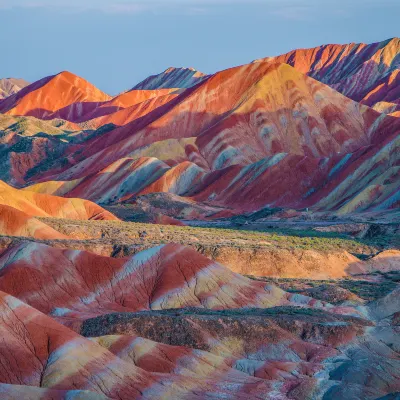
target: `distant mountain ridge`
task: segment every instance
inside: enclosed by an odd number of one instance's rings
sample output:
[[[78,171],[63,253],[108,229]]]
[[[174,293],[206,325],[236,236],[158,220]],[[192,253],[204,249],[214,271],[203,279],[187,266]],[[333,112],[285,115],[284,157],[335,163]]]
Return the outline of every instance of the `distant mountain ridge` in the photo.
[[[255,61],[285,62],[298,70],[328,85],[348,97],[356,101],[372,107],[377,106],[380,110],[379,102],[391,103],[392,107],[389,112],[400,111],[400,38],[394,38],[372,44],[354,43],[343,45],[324,45],[314,48],[294,50],[288,53],[275,57],[267,57]]]
[[[12,78],[3,78],[1,79],[0,80],[0,100],[10,96],[16,93],[25,87],[29,85],[29,82],[26,81],[22,79]]]
[[[67,72],[43,79],[0,102],[0,110],[4,115],[5,132],[0,138],[3,149],[0,156],[3,167],[0,179],[19,187],[38,184],[31,190],[68,197],[80,197],[103,204],[129,203],[136,196],[158,193],[169,193],[234,213],[249,212],[264,207],[311,208],[341,212],[351,212],[394,208],[399,206],[400,185],[398,176],[400,119],[396,117],[399,40],[393,39],[378,44],[366,45],[329,45],[314,49],[298,50],[283,56],[261,60],[206,76],[193,69],[170,69],[157,76],[149,77],[145,86],[172,85],[181,88],[133,89],[113,97],[102,92],[85,80]],[[25,119],[8,122],[7,117],[20,115],[53,121],[41,126],[50,133],[37,132],[38,124]],[[377,102],[374,111],[369,103],[373,97]],[[362,98],[359,102],[352,100],[349,95]],[[341,94],[335,86],[346,93]]]
[[[150,90],[168,88],[189,88],[199,83],[208,77],[203,73],[192,68],[178,68],[170,67],[163,72],[159,74],[150,76],[135,86],[134,85],[133,89],[138,90]]]
[[[101,91],[84,79],[67,71],[64,71],[56,75],[44,78],[27,86],[18,92],[0,102],[0,113],[6,113],[10,115],[20,115],[31,116],[44,119],[56,111],[58,115],[52,115],[52,118],[60,118],[72,121],[73,116],[78,116],[87,111],[87,107],[95,108],[99,103],[112,99],[110,96]],[[87,103],[84,109],[82,102]]]

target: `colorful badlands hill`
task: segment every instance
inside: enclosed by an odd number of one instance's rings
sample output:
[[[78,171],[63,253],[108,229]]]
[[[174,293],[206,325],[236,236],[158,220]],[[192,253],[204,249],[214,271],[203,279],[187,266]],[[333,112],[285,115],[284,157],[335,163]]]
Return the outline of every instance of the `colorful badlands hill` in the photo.
[[[118,106],[114,108],[111,105],[117,98],[110,101],[110,105],[105,104],[104,106],[99,109],[94,110],[94,112],[84,117],[86,123],[81,124],[84,126],[86,125],[95,128],[100,127],[104,125],[111,124],[118,126],[122,126],[127,124],[132,121],[145,116],[154,110],[166,104],[178,96],[178,91],[175,89],[167,89],[163,90],[151,90],[147,91],[135,90],[126,93],[120,96],[121,103],[117,102]],[[112,112],[111,110],[116,110]]]
[[[68,72],[63,72],[57,75],[48,77],[33,83],[24,88],[17,93],[3,100],[0,104],[0,112],[6,114],[32,116],[44,119],[60,118],[65,119],[79,118],[82,114],[98,106],[103,102],[111,99],[111,97],[102,92],[85,80]]]
[[[99,239],[105,231],[94,220],[110,220],[114,230],[123,227],[117,217],[97,204],[107,204],[123,213],[142,205],[152,222],[174,224],[180,223],[159,213],[159,209],[177,209],[188,218],[218,218],[275,206],[339,212],[383,211],[399,207],[400,119],[395,117],[398,55],[398,40],[376,45],[320,48],[311,57],[307,51],[237,67],[208,76],[191,69],[170,69],[113,98],[68,71],[31,84],[0,101],[0,183],[0,235],[23,236],[0,240],[0,399],[178,399],[381,400],[395,398],[400,391],[400,307],[398,251],[389,250],[360,263],[357,258],[342,272],[359,275],[379,293],[370,302],[344,288],[285,290],[260,278],[249,279],[181,244],[168,243],[138,251],[145,230],[122,259],[107,257],[80,250],[97,242],[76,239],[62,226],[70,220],[85,221]],[[112,252],[118,239],[135,234],[126,230],[113,237]],[[153,227],[166,242],[172,240],[164,228]],[[350,275],[347,284],[359,284]],[[336,67],[347,72],[343,77]]]
[[[400,304],[393,302],[396,292],[363,308],[334,306],[299,294],[290,294],[274,286],[243,277],[185,247],[171,244],[147,250],[127,259],[111,259],[84,252],[56,249],[43,245],[25,242],[5,249],[0,254],[0,312],[3,322],[0,327],[3,344],[0,348],[0,391],[6,399],[100,398],[117,399],[218,399],[273,399],[377,399],[400,390],[400,367],[397,316]],[[247,308],[257,306],[265,309]]]
[[[156,78],[151,76],[152,90],[132,90],[111,98],[83,79],[66,72],[33,83],[0,103],[2,114],[0,142],[2,146],[0,157],[3,166],[0,178],[17,187],[39,183],[27,189],[37,192],[90,199],[99,203],[114,204],[134,201],[136,196],[165,192],[184,197],[195,204],[227,209],[229,215],[266,207],[308,208],[346,213],[357,211],[378,211],[398,207],[399,199],[398,151],[399,119],[386,116],[341,96],[338,92],[304,75],[305,73],[366,104],[371,96],[359,93],[375,91],[372,87],[381,85],[378,95],[386,87],[385,97],[377,98],[376,108],[383,112],[393,111],[396,103],[399,39],[392,40],[370,45],[323,46],[315,49],[294,51],[286,55],[204,76],[191,69],[170,69]],[[187,76],[202,78],[194,87],[184,90],[152,88],[170,86],[192,86],[184,83]],[[49,119],[40,123],[29,115]],[[276,62],[290,63],[296,69]]]
[[[354,211],[379,210],[397,207],[399,199],[398,150],[400,119],[382,114],[349,99],[327,86],[305,75],[286,64],[259,62],[216,73],[194,87],[179,94],[154,94],[154,99],[162,99],[160,105],[151,105],[137,118],[120,126],[113,126],[82,135],[70,142],[63,138],[32,138],[27,149],[13,149],[15,145],[6,141],[3,155],[6,167],[2,178],[17,186],[40,182],[41,184],[28,189],[45,193],[85,198],[104,204],[128,202],[135,196],[155,192],[168,192],[200,202],[230,209],[235,213],[255,210],[265,206],[300,208],[312,207],[317,210],[333,210],[345,213]],[[128,104],[135,102],[143,93],[127,92]],[[53,149],[50,158],[42,159],[49,148]],[[141,108],[150,99],[133,106]],[[96,112],[102,113],[103,105],[97,107]],[[113,114],[125,113],[130,107]],[[25,100],[15,98],[17,105]],[[112,113],[105,118],[114,118]]]
[[[330,86],[351,99],[373,107],[380,112],[396,115],[400,112],[400,60],[399,56],[400,44],[400,38],[395,38],[371,44],[355,43],[344,45],[325,45],[314,48],[294,50],[288,53],[275,57],[266,57],[255,62],[266,61],[286,63],[303,73]],[[198,79],[191,81],[186,81],[186,76],[190,76],[191,69],[181,69],[171,68],[158,75],[151,76],[135,87],[137,89],[156,89],[164,87],[190,87],[200,83]],[[205,75],[192,70],[194,74],[198,73],[201,79],[206,79]],[[175,78],[169,80],[169,75]]]
[[[67,237],[35,218],[15,208],[4,205],[0,205],[0,235],[30,237],[37,239],[66,239]]]
[[[310,306],[344,313],[348,312],[358,314],[355,310],[338,309],[328,304],[300,295],[292,295],[266,283],[251,280],[233,272],[219,264],[211,261],[190,248],[175,244],[162,245],[139,253],[130,258],[120,259],[99,256],[88,252],[72,250],[62,250],[31,242],[22,242],[21,244],[6,250],[0,259],[1,270],[0,289],[19,298],[33,307],[66,323],[71,324],[96,316],[114,312],[129,312],[194,307],[210,309],[230,309],[246,307],[254,307],[265,308],[279,305]],[[25,274],[27,279],[20,281],[21,274]]]
[[[68,237],[34,217],[53,217],[62,219],[83,220],[105,220],[118,221],[118,218],[96,204],[86,200],[78,199],[67,199],[45,194],[38,194],[31,192],[14,189],[0,180],[0,235],[30,237],[36,239],[67,239]]]
[[[400,110],[400,38],[394,38],[386,41],[371,44],[325,45],[310,49],[295,50],[284,55],[262,59],[262,61],[285,62],[302,72],[330,86],[341,93],[354,100],[375,108],[382,111],[383,103],[387,104],[387,111],[393,113]]]
[[[118,221],[118,218],[113,215],[96,204],[86,200],[78,199],[67,199],[50,195],[36,193],[15,189],[0,181],[0,235],[32,237],[38,239],[67,239],[66,235],[60,233],[34,217],[52,217],[64,219],[83,220],[113,220]]]

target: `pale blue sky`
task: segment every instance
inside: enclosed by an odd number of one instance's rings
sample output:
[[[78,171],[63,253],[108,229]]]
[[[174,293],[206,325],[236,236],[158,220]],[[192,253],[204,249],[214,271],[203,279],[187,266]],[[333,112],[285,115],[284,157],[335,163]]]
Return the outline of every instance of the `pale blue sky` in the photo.
[[[191,66],[207,73],[246,63],[258,58],[280,54],[296,48],[311,47],[321,44],[334,43],[364,42],[369,43],[400,35],[400,0],[127,0],[123,1],[103,0],[0,0],[0,46],[1,52],[0,77],[18,77],[33,81],[45,76],[68,70],[87,79],[103,90],[111,94],[130,88],[149,75],[160,72],[170,66]]]

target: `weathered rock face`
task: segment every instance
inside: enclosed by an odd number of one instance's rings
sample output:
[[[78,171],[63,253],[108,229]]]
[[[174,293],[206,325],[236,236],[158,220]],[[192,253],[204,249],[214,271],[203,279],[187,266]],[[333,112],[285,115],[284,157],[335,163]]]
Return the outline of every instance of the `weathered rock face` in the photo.
[[[79,400],[105,400],[110,398],[99,393],[95,393],[88,390],[55,390],[24,385],[6,384],[0,383],[0,392],[3,399],[8,400],[16,400],[20,399],[29,400],[35,400],[39,399],[44,400],[64,400],[72,397],[73,398]]]
[[[296,341],[301,337],[305,342],[288,345],[296,353],[299,349],[305,353],[289,354],[284,355],[264,354],[271,359],[287,357],[287,361],[294,361],[303,358],[308,350],[300,348],[310,346],[308,361],[317,360],[322,356],[332,356],[336,353],[331,349],[305,344],[310,343],[335,347],[345,343],[364,331],[371,323],[364,320],[352,317],[331,314],[317,309],[306,309],[286,307],[278,307],[267,309],[258,309],[215,311],[188,308],[183,310],[179,309],[131,314],[112,314],[87,321],[82,325],[81,333],[86,336],[95,336],[111,334],[136,334],[163,343],[174,345],[181,344],[226,356],[238,356],[251,355],[257,361],[257,353],[263,342],[278,344],[287,341]]]
[[[96,128],[109,124],[117,126],[123,126],[135,120],[143,117],[160,107],[165,105],[177,97],[179,94],[176,89],[163,89],[159,90],[134,90],[125,93],[105,103],[100,107],[85,115],[80,118],[80,125],[85,127]]]
[[[364,302],[358,296],[354,294],[350,291],[342,287],[331,284],[329,285],[325,284],[302,291],[302,294],[321,300],[334,304],[338,304],[346,302],[351,302],[354,304],[361,304]]]
[[[369,262],[362,261],[345,251],[331,252],[327,251],[270,249],[264,247],[250,248],[229,245],[213,246],[193,243],[189,243],[184,246],[190,247],[209,259],[227,266],[230,270],[236,273],[260,277],[283,278],[302,278],[312,280],[334,279],[358,275],[368,274]],[[116,258],[122,258],[131,257],[144,250],[151,248],[156,242],[129,244],[115,244],[114,240],[88,239],[84,236],[73,235],[73,238],[37,237],[39,239],[44,239],[43,243],[59,249],[68,249],[88,251],[97,255]],[[21,243],[14,237],[0,238],[0,247],[5,248],[12,244]],[[398,270],[399,260],[395,257],[393,270]],[[8,236],[32,236],[27,234],[13,235],[8,232]]]

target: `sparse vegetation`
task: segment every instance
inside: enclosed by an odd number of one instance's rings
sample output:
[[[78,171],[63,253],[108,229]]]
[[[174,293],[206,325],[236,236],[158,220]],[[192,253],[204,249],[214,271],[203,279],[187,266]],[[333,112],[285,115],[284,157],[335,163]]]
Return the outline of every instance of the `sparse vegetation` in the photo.
[[[368,256],[377,253],[381,248],[370,242],[346,237],[335,237],[326,232],[287,230],[289,229],[270,229],[263,231],[253,231],[238,229],[161,225],[157,225],[134,222],[102,221],[86,221],[64,220],[49,218],[41,218],[44,222],[64,234],[83,239],[109,239],[116,243],[140,243],[144,241],[154,244],[165,242],[172,242],[186,244],[193,243],[220,246],[225,246],[253,248],[267,247],[287,249],[309,249],[325,251],[331,251],[344,250],[354,254]],[[147,232],[146,238],[140,237],[140,232]]]
[[[347,289],[361,298],[368,301],[372,301],[381,298],[385,296],[395,289],[397,285],[393,281],[375,282],[371,282],[363,280],[344,280],[339,283],[340,287]]]
[[[286,291],[293,293],[304,293],[310,289],[316,289],[320,288],[325,289],[329,287],[337,287],[345,289],[352,293],[361,299],[367,301],[374,301],[387,295],[397,287],[396,274],[394,276],[395,279],[392,279],[392,274],[386,274],[376,281],[374,281],[353,279],[321,280],[297,279],[283,278],[277,278],[246,276],[251,279],[263,281],[274,284]],[[314,292],[312,297],[317,297]]]

